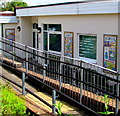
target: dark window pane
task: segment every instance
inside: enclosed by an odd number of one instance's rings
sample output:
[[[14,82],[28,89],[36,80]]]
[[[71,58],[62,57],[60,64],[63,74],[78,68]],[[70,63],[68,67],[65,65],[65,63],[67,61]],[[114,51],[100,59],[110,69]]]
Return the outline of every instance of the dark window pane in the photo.
[[[79,35],[79,56],[82,57],[93,59],[96,59],[96,47],[97,37],[96,36],[84,35]]]
[[[47,30],[47,24],[44,24],[43,26],[43,30]]]
[[[49,38],[50,36],[49,41],[49,48],[50,50],[60,52],[61,50],[61,34],[50,34]]]
[[[49,30],[52,31],[61,31],[61,24],[49,24]]]
[[[48,39],[47,34],[48,36],[47,32],[44,32],[43,35],[43,46],[44,44],[43,49],[45,50],[49,50],[47,48],[48,44],[48,40],[47,37]]]

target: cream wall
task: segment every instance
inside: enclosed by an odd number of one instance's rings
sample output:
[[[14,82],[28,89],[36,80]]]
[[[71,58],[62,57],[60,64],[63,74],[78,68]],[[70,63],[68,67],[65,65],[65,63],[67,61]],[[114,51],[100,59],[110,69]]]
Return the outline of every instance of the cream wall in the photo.
[[[102,15],[103,14],[99,15],[79,15],[71,16],[48,16],[38,17],[38,23],[42,28],[42,24],[62,24],[62,33],[63,35],[62,40],[64,40],[64,31],[67,31],[74,32],[74,57],[78,58],[79,57],[78,44],[78,33],[85,34],[96,34],[97,36],[97,64],[102,65],[103,65],[103,34],[109,34],[118,35],[118,15],[116,14],[108,14]],[[40,42],[42,45],[42,33],[40,36]],[[63,43],[62,50],[62,54],[64,50],[64,41],[62,41]],[[40,46],[41,51],[43,47],[44,46]]]
[[[19,34],[18,35],[20,36],[20,38],[18,42],[22,43],[29,46],[32,46],[32,18],[30,17],[21,17],[17,20],[19,20],[18,27],[19,25],[21,27],[21,31],[17,33]]]
[[[32,23],[38,23],[38,17],[32,17]]]

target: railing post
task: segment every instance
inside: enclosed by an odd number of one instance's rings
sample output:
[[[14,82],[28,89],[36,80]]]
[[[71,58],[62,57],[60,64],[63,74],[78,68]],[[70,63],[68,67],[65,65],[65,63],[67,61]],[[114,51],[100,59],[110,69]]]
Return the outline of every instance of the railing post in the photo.
[[[119,106],[119,99],[116,98],[116,107],[115,112],[115,116],[118,116]],[[118,97],[120,92],[119,91],[119,81],[118,83],[119,79],[119,75],[120,75],[118,72],[117,74],[117,84],[116,87],[117,95]]]
[[[80,103],[82,103],[82,96],[83,84],[83,69],[81,69],[81,76],[80,89]]]
[[[26,70],[26,73],[28,73],[28,57],[27,46],[25,46],[25,54],[26,64],[25,62],[26,66],[25,64],[26,68],[25,66]]]
[[[0,36],[0,51],[1,63],[3,63],[3,49],[2,51],[3,47],[2,44],[3,46],[2,39]]]
[[[59,91],[61,91],[62,85],[62,76],[60,76],[59,85]],[[61,68],[62,64],[60,67],[60,75],[61,73]]]
[[[62,85],[62,75],[61,77],[62,71],[62,63],[60,61],[60,73],[59,86],[59,91],[61,91]],[[61,55],[61,61],[63,61],[63,57]]]
[[[43,64],[43,83],[45,81],[46,73],[46,68],[47,64]]]
[[[26,73],[22,72],[22,95],[23,95],[27,94],[25,92],[25,74]]]
[[[12,46],[13,46],[12,53],[14,55],[12,55],[13,67],[14,67],[15,56],[14,58],[15,46],[14,48],[15,44],[12,40],[12,42],[13,43]]]
[[[56,110],[55,106],[56,102],[56,91],[54,90],[52,90],[52,106],[53,104],[52,113],[55,114],[56,114]]]
[[[5,50],[6,46],[5,45],[5,39],[3,39],[3,51],[4,49]],[[3,52],[3,57],[5,57],[5,51],[4,51]]]
[[[2,38],[0,36],[0,56],[2,56]]]

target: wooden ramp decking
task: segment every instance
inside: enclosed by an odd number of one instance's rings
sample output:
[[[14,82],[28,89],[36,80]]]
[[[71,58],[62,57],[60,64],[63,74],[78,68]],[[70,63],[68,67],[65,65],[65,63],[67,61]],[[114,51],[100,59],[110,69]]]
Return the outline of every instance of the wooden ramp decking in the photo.
[[[48,77],[43,77],[43,75],[37,73],[32,71],[28,70],[28,74],[32,75],[33,76],[37,77],[42,80],[44,79],[46,82],[47,83],[48,81],[49,85],[53,86],[57,88],[59,88],[59,81],[52,79]],[[88,97],[86,98],[91,99],[100,103],[104,103],[104,101],[100,100],[104,97],[103,96],[97,95],[93,93],[83,89],[82,92],[83,97]],[[73,86],[69,84],[62,83],[62,88],[66,89],[67,91],[71,91],[75,93],[76,95],[81,94],[80,92],[80,88]],[[110,99],[109,106],[110,106],[114,108],[116,107],[116,100],[114,99]],[[24,72],[26,72],[26,69],[22,68],[18,68],[16,69]],[[120,108],[120,102],[119,104],[119,110]]]
[[[61,104],[63,104],[62,108],[62,112],[68,114],[80,114],[80,113],[77,108],[74,107],[65,102],[61,101],[60,100]],[[36,103],[39,107],[40,106],[44,107],[45,110],[46,108],[48,112],[49,110],[49,113],[52,113],[52,109],[36,98],[32,95],[31,94],[27,94],[26,96],[25,94],[25,97]],[[35,94],[40,97],[44,100],[51,105],[52,105],[52,96],[49,95],[43,92],[36,92]],[[56,104],[57,104],[59,100],[56,100]]]
[[[101,104],[104,104],[104,102],[100,99],[104,97],[100,95],[96,95],[95,93],[90,92],[86,90],[83,90],[82,88],[82,95],[84,99],[85,97],[85,100],[88,99],[86,100],[90,99],[89,100],[94,102],[92,103],[96,103],[97,102]],[[35,76],[42,80],[44,79],[47,83],[50,83],[48,84],[56,88],[57,90],[59,87],[59,81],[52,79],[48,77],[43,77],[43,75],[36,73],[32,71],[28,70],[28,74],[33,75],[31,76]],[[81,94],[80,92],[80,88],[70,85],[71,84],[62,83],[62,88],[66,90],[66,94],[72,91],[74,94],[75,95],[79,96]],[[26,72],[26,69],[22,68],[22,65],[17,62],[14,62],[14,66],[17,70],[21,71]],[[115,99],[111,99],[109,103],[109,106],[113,108],[113,110],[116,106],[116,101]],[[4,62],[10,63],[8,62],[12,63],[12,60],[10,60],[6,58],[4,58]],[[120,101],[119,103],[119,111],[120,109]],[[28,95],[26,96],[31,96],[32,95]],[[40,92],[39,94],[41,95]],[[28,97],[30,98],[32,97]],[[85,102],[87,101],[85,101],[83,101]],[[78,98],[79,100],[79,97]]]
[[[13,63],[13,60],[3,57],[2,56],[1,54],[0,56],[0,61],[4,61],[2,62],[9,65],[11,65],[16,68],[21,68],[22,67],[22,63],[15,61]]]
[[[15,85],[11,83],[13,89],[16,94],[21,97],[25,99],[26,103],[26,105],[25,103],[26,107],[35,113],[40,115],[41,116],[45,115],[47,116],[52,115],[52,109],[46,105],[41,101],[36,98],[31,94],[27,93],[24,97],[21,93],[22,93],[22,89]],[[52,105],[52,96],[51,96],[44,92],[39,92],[28,84],[26,82],[26,88],[30,90],[39,97],[41,98],[51,105]],[[22,85],[22,82],[20,78],[8,71],[0,66],[0,75],[4,75],[6,78],[11,80],[12,81],[14,80],[17,84]],[[77,108],[74,107],[69,105],[68,103],[61,101],[60,102],[64,104],[62,108],[62,112],[65,113],[70,114],[68,113],[76,114],[80,114],[80,113]],[[2,83],[5,83],[7,80],[3,78],[1,79]],[[58,99],[56,102],[58,103]]]

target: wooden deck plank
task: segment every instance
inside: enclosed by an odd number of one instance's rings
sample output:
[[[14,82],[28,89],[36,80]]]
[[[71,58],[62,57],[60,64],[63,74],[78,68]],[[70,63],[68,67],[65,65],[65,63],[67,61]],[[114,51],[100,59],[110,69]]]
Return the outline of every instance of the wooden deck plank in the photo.
[[[97,95],[93,93],[86,90],[82,89],[82,95],[90,99],[92,99],[99,102],[104,103],[104,101],[100,100],[104,97],[103,96]],[[52,84],[56,86],[59,86],[59,81],[49,78],[50,77],[43,77],[43,75],[37,73],[32,71],[28,70],[28,74],[35,76],[41,79],[45,78],[44,79],[46,80],[44,81],[47,81]],[[78,94],[80,94],[80,88],[70,85],[71,84],[62,83],[62,87],[67,90],[74,92]],[[114,99],[110,99],[109,106],[111,106],[115,108],[116,106],[116,100]],[[22,71],[25,72],[26,72],[26,69],[22,68],[17,68],[17,69]],[[119,104],[119,108],[120,110],[120,106]]]
[[[66,103],[62,101],[60,101],[63,105],[62,110],[63,113],[69,113],[70,111],[74,111],[78,113],[79,115],[79,112],[77,112],[77,108],[73,107]],[[51,105],[52,105],[52,96],[49,95],[45,93],[41,92],[36,92],[35,94],[40,97],[44,100]],[[50,108],[46,105],[41,102],[36,98],[33,96],[29,94],[28,93],[25,97],[29,98],[34,101],[34,102],[40,106],[41,105],[46,109],[50,110],[49,111],[49,113],[53,113],[52,112],[51,108]],[[56,105],[59,101],[57,100],[56,100]]]
[[[22,63],[15,61],[13,63],[13,60],[0,56],[0,60],[3,60],[4,63],[12,65],[16,68],[21,68],[22,67]]]

